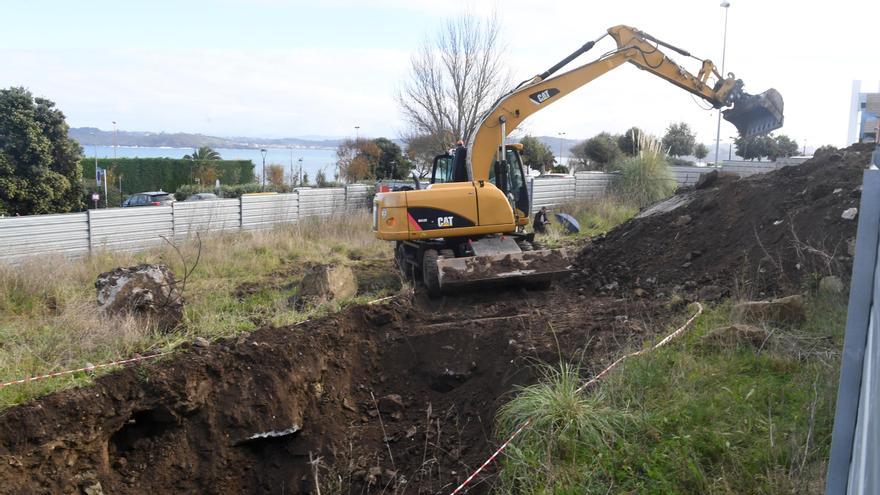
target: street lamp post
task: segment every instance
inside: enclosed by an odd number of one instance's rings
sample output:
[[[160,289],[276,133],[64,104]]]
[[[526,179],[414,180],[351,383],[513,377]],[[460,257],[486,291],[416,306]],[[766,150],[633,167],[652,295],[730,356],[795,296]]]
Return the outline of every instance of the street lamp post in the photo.
[[[563,144],[564,136],[567,134],[564,132],[560,132],[558,133],[559,137],[559,165],[562,166],[563,156]]]
[[[354,126],[356,133],[356,142],[359,138],[359,132],[360,126],[356,125],[357,126]]]
[[[725,14],[722,57],[721,76],[723,79],[725,76],[726,46],[728,13],[730,5],[730,3],[725,0],[719,5],[724,8]],[[718,112],[717,125],[716,142],[715,165],[718,165],[720,141],[720,128],[721,112],[719,108]]]
[[[265,165],[267,153],[267,149],[261,149],[260,152],[262,156],[262,189],[265,190],[266,182],[266,172]]]
[[[303,159],[301,156],[298,160],[299,166],[299,180],[298,182],[299,186],[303,186],[303,172],[302,165]]]
[[[732,149],[735,143],[736,137],[732,136],[730,136],[731,142],[729,146],[729,152],[728,161],[732,161]]]

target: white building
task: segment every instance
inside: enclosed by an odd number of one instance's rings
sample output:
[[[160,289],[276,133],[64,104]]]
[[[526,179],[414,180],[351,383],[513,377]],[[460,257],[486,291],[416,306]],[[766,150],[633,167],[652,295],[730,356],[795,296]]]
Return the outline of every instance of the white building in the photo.
[[[877,135],[877,130],[880,125],[880,89],[876,92],[861,92],[861,81],[855,80],[853,86],[851,104],[851,109],[849,118],[848,139],[847,144],[859,142],[874,142]]]

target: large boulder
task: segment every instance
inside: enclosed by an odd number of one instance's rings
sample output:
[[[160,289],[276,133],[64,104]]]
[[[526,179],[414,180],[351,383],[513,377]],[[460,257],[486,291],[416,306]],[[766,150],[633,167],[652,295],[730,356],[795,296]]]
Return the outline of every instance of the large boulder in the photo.
[[[731,313],[731,320],[736,323],[751,323],[768,322],[787,325],[798,325],[806,320],[805,298],[801,295],[794,295],[770,300],[743,302],[734,306]]]
[[[96,278],[97,301],[99,309],[106,314],[130,314],[147,319],[161,330],[166,331],[173,329],[182,321],[184,304],[183,298],[173,274],[165,265],[155,264],[143,264],[132,267],[121,267],[101,274]]]
[[[339,264],[315,265],[308,269],[300,284],[297,295],[290,299],[296,308],[301,309],[307,305],[316,305],[326,303],[337,302],[356,296],[358,285],[354,272],[347,266]]]

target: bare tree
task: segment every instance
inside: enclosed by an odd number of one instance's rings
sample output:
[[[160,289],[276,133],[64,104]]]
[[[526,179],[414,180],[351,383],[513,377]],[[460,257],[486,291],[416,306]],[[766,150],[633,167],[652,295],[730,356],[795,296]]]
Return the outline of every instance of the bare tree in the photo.
[[[468,142],[481,119],[509,85],[509,74],[503,63],[503,50],[500,39],[500,26],[496,16],[486,19],[479,19],[468,14],[447,20],[435,38],[426,40],[420,51],[411,60],[410,75],[398,95],[398,101],[405,117],[411,125],[410,134],[436,140],[435,149],[439,152],[450,147],[458,138]]]

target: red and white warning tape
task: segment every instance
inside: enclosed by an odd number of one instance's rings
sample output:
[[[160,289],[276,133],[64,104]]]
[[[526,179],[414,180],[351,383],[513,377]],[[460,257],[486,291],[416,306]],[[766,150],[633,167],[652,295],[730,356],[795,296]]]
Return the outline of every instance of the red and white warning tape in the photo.
[[[619,358],[601,372],[578,388],[576,392],[580,392],[593,385],[606,375],[619,364],[626,359],[650,352],[664,346],[674,339],[680,336],[693,322],[703,311],[703,307],[700,303],[696,303],[697,307],[697,311],[683,325],[673,332],[668,335],[659,342],[651,347],[627,354]],[[528,419],[514,431],[506,441],[478,468],[453,491],[450,495],[455,495],[459,493],[481,472],[499,456],[516,437],[530,425],[532,419]]]
[[[7,382],[0,384],[0,388],[12,385],[25,383],[81,372],[92,371],[97,369],[127,364],[152,359],[171,354],[171,352],[165,352],[144,356],[140,356],[133,358],[106,363],[70,370],[61,371],[44,375],[35,376]]]

